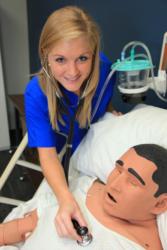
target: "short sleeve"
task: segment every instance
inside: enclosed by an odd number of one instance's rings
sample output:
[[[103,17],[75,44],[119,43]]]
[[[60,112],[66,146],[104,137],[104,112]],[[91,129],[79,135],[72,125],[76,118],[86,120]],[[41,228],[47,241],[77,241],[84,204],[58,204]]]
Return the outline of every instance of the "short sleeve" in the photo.
[[[31,147],[51,147],[56,146],[56,134],[54,130],[52,128],[49,118],[47,99],[43,92],[42,91],[38,82],[38,78],[34,77],[28,84],[26,88],[24,96],[25,102],[25,111],[26,123],[28,134],[28,146]]]

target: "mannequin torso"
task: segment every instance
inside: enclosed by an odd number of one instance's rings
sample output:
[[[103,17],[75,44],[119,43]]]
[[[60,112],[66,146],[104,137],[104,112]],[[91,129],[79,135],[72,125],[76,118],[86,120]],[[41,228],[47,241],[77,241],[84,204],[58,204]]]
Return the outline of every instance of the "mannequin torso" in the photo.
[[[129,221],[124,220],[113,216],[108,214],[103,210],[103,206],[99,206],[99,204],[103,204],[102,199],[104,187],[105,186],[97,181],[93,183],[93,184],[89,190],[87,196],[86,201],[86,205],[89,210],[96,219],[104,226],[112,230],[142,246],[144,249],[155,250],[161,250],[163,249],[160,241],[158,230],[156,224],[156,219],[152,219],[141,223],[132,223]]]

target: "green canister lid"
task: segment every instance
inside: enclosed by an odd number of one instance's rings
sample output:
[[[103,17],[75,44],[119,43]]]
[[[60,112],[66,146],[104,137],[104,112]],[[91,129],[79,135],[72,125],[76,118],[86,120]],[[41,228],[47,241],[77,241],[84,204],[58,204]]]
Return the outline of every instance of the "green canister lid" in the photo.
[[[153,68],[153,66],[150,62],[149,60],[127,60],[123,61],[117,60],[117,62],[113,64],[111,68],[116,70],[119,71],[130,71],[145,70]]]

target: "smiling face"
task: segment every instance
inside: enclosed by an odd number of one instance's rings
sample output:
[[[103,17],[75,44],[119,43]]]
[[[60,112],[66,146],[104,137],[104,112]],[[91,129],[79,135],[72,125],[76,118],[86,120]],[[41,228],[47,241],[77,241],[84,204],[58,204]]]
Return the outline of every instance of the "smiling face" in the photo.
[[[74,39],[62,41],[59,42],[53,47],[48,55],[48,64],[50,67],[52,74],[54,77],[64,88],[77,94],[80,94],[80,89],[85,80],[89,77],[91,71],[93,58],[93,54],[90,48],[88,41],[89,40],[84,37],[80,37]]]
[[[103,197],[103,210],[109,215],[127,220],[142,220],[149,219],[154,217],[153,210],[156,205],[157,200],[154,196],[159,186],[152,180],[152,175],[157,169],[156,165],[152,162],[138,155],[133,148],[126,153],[116,162],[116,166],[108,178]]]

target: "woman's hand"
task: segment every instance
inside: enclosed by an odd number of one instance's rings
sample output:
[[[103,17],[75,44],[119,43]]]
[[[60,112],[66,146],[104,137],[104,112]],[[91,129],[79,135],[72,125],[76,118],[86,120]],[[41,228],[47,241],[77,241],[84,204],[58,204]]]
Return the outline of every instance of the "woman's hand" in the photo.
[[[80,236],[79,236],[74,228],[72,223],[72,219],[73,219],[77,220],[80,226],[87,226],[87,224],[82,215],[79,207],[73,196],[71,194],[71,197],[64,201],[59,204],[59,209],[55,219],[55,223],[57,232],[60,237],[67,237],[71,238],[75,240],[81,241],[82,240]]]

